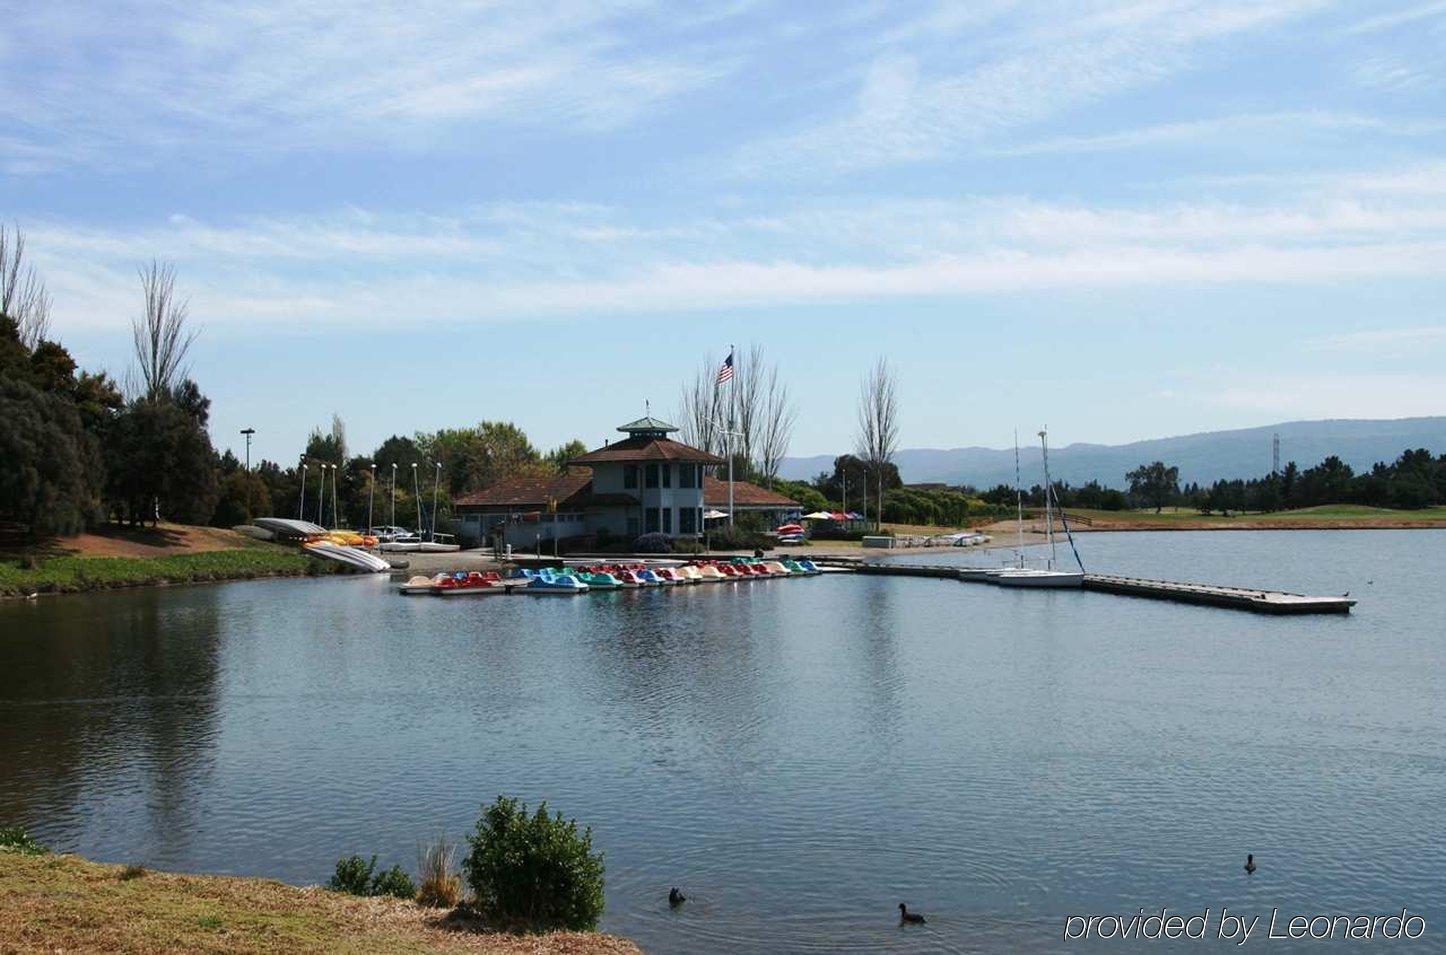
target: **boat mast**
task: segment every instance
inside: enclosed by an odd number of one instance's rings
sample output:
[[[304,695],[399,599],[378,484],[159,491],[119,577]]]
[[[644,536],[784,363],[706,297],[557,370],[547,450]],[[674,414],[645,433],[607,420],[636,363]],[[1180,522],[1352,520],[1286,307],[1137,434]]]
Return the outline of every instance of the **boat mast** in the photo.
[[[1017,510],[1017,532],[1018,536],[1017,551],[1017,559],[1018,565],[1021,569],[1025,566],[1024,561],[1024,533],[1021,480],[1017,427],[1014,433],[1014,459],[1016,475],[1015,485]]]
[[[1048,464],[1047,439],[1047,429],[1038,433],[1041,440],[1044,473],[1045,477],[1046,525],[1047,537],[1050,548],[1049,569],[1054,570],[1056,555],[1056,544],[1052,524],[1052,484]]]

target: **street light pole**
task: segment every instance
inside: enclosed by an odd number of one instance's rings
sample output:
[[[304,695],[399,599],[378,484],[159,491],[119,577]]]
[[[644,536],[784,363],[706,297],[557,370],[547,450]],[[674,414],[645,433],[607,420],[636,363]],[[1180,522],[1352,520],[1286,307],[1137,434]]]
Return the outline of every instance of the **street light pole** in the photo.
[[[255,429],[249,427],[240,431],[241,434],[245,436],[246,448],[246,469],[249,473],[251,469],[250,462],[250,452],[252,436],[255,432]]]
[[[396,527],[395,500],[396,502],[396,478],[398,465],[395,461],[391,463],[391,495],[389,525],[392,529]]]
[[[414,498],[416,503],[417,515],[417,531],[420,535],[423,526],[418,477],[418,463],[414,461],[411,465],[414,487]]]
[[[336,481],[339,465],[332,465],[332,481],[333,503],[333,528],[340,528],[338,498]]]
[[[318,485],[318,512],[317,510],[318,524],[324,525],[324,493],[326,481],[326,471],[329,465],[324,462],[321,466],[322,473]]]
[[[375,486],[376,470],[377,464],[373,461],[370,466],[370,477],[368,507],[367,533],[373,528],[373,503]]]
[[[298,520],[304,520],[304,514],[305,486],[308,467],[304,461],[300,463],[301,477],[301,487],[298,506]]]
[[[431,518],[430,540],[435,542],[437,515],[437,498],[442,466],[441,462],[435,462],[435,468],[433,506]]]

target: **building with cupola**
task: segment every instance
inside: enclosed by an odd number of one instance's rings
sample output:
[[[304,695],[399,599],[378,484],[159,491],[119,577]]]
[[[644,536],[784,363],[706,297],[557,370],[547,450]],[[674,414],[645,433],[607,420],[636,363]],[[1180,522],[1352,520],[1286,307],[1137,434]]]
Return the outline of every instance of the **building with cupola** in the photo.
[[[471,545],[497,539],[520,550],[555,540],[585,543],[586,538],[634,539],[644,533],[660,533],[673,537],[699,537],[705,532],[705,514],[727,508],[728,484],[711,474],[727,460],[672,438],[679,429],[650,415],[617,427],[626,436],[568,461],[564,474],[519,476],[453,499],[454,520],[458,534]],[[772,527],[799,508],[791,499],[741,480],[733,484],[734,513],[757,512]]]

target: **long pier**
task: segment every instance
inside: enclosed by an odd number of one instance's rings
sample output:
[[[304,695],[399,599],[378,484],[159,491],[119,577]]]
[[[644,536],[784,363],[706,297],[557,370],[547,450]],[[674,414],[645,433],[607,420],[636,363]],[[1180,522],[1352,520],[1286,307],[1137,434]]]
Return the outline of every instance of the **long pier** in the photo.
[[[1158,580],[1086,572],[1082,585],[1085,590],[1142,598],[1203,605],[1275,615],[1314,614],[1348,614],[1357,601],[1345,596],[1312,596],[1280,591]],[[921,565],[868,562],[852,558],[816,558],[817,564],[864,574],[924,577],[994,584],[994,574],[988,568],[966,568],[944,565]]]

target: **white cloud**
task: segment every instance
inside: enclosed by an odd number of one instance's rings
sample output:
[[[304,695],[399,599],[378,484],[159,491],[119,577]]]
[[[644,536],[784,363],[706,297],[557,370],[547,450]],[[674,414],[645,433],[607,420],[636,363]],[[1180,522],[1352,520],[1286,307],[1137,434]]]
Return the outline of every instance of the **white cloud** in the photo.
[[[742,149],[737,170],[746,175],[795,170],[849,170],[942,157],[990,134],[1042,120],[1062,111],[1151,84],[1193,67],[1205,46],[1233,35],[1266,27],[1319,9],[1321,0],[1297,0],[1265,4],[1202,0],[1125,1],[1072,4],[1065,16],[1050,6],[1019,13],[1022,20],[1011,34],[979,45],[985,55],[973,60],[950,43],[938,66],[921,65],[904,83],[895,57],[883,56],[865,71],[854,110],[786,136],[765,139]]]
[[[1321,350],[1351,353],[1367,353],[1403,357],[1411,356],[1418,357],[1425,351],[1430,351],[1446,346],[1446,325],[1437,325],[1361,331],[1336,334],[1321,338],[1312,343]]]
[[[1430,0],[1426,2],[1407,6],[1394,11],[1365,19],[1353,25],[1347,33],[1371,33],[1393,29],[1400,26],[1417,24],[1422,21],[1446,16],[1446,0]]]
[[[404,150],[428,145],[452,123],[471,121],[601,131],[624,126],[685,92],[723,77],[738,66],[726,49],[695,39],[686,17],[647,0],[534,4],[511,0],[467,6],[438,0],[372,3],[202,0],[167,4],[115,4],[85,16],[40,4],[27,6],[8,22],[17,49],[0,78],[0,116],[16,129],[0,146],[0,159],[13,174],[75,163],[116,165],[193,151],[210,156],[239,150],[309,148],[330,149],[357,143]],[[667,37],[667,43],[648,45],[638,35]]]
[[[986,148],[980,151],[985,155],[1008,156],[1102,152],[1160,146],[1193,146],[1212,143],[1234,148],[1242,136],[1255,136],[1264,133],[1292,136],[1311,131],[1372,132],[1393,136],[1423,136],[1446,132],[1446,121],[1399,119],[1318,111],[1287,111],[1272,113],[1247,114],[1153,125],[1103,134],[1056,137],[1017,145]]]

